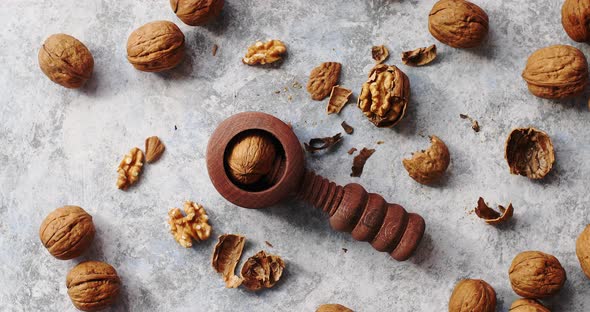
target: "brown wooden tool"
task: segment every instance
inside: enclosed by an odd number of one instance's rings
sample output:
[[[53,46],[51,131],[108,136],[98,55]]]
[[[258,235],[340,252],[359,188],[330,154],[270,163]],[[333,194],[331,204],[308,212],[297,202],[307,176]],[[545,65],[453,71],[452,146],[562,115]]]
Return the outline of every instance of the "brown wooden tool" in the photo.
[[[288,125],[275,117],[264,113],[254,112],[247,112],[234,115],[221,123],[211,136],[207,149],[207,167],[210,178],[214,186],[221,195],[229,201],[240,207],[257,209],[269,207],[291,196],[295,196],[328,213],[330,225],[334,230],[351,233],[354,239],[369,242],[376,250],[389,253],[393,258],[399,261],[407,260],[416,249],[424,233],[425,227],[424,219],[420,215],[408,212],[400,205],[387,203],[381,195],[367,192],[362,186],[356,183],[350,183],[343,187],[327,180],[311,171],[305,169],[304,152],[298,139]],[[228,174],[225,156],[232,141],[237,136],[249,131],[261,131],[272,136],[278,148],[280,160],[277,161],[268,185],[260,189],[247,188],[232,181]]]

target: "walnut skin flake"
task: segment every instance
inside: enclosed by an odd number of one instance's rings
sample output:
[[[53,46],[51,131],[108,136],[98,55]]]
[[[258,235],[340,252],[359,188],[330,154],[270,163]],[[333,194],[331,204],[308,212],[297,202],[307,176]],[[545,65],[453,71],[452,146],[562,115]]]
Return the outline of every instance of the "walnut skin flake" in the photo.
[[[374,59],[377,64],[383,63],[388,57],[389,56],[389,52],[387,48],[383,45],[379,45],[381,46],[373,46],[371,50],[372,54],[372,58]]]
[[[505,151],[505,157],[508,163],[511,174],[526,176],[532,179],[540,179],[546,176],[552,168],[555,159],[553,145],[550,138],[545,132],[532,128],[517,128],[512,131],[507,139]]]
[[[493,225],[502,223],[509,220],[513,215],[513,207],[511,203],[505,208],[499,205],[498,207],[500,211],[500,213],[492,209],[487,205],[481,196],[478,201],[478,205],[475,209],[475,213],[487,223]]]
[[[314,68],[310,74],[309,80],[307,86],[307,90],[311,95],[311,99],[318,101],[322,100],[329,95],[335,85],[338,81],[340,75],[341,69],[341,64],[336,62],[326,62]]]
[[[305,148],[308,152],[313,153],[322,150],[327,149],[341,141],[342,138],[340,133],[337,134],[331,137],[318,138],[314,138],[309,141],[309,143],[304,143]]]
[[[277,283],[280,278],[285,267],[284,261],[278,256],[270,254],[267,255],[264,251],[259,251],[258,253],[248,259],[244,264],[241,271],[243,281],[242,285],[253,291],[257,291],[263,288],[271,288]]]
[[[375,151],[375,149],[371,149],[363,148],[359,153],[358,155],[354,157],[353,162],[352,171],[350,176],[353,177],[360,177],[363,171],[366,162],[371,156]]]
[[[247,52],[245,56],[242,60],[244,64],[251,65],[262,65],[274,63],[281,60],[286,53],[287,49],[283,42],[279,40],[271,40],[264,43],[260,41],[249,47]]]
[[[421,66],[426,65],[432,62],[436,58],[437,54],[436,45],[430,45],[432,46],[420,48],[412,51],[407,51],[402,53],[402,61],[405,65],[412,66]]]
[[[119,165],[117,170],[118,174],[117,187],[124,190],[130,185],[136,183],[142,170],[144,154],[139,148],[135,147],[126,155]]]
[[[208,223],[209,218],[202,206],[190,201],[186,201],[183,208],[186,216],[183,216],[179,208],[174,208],[169,211],[169,218],[168,222],[170,226],[170,230],[177,242],[182,246],[189,249],[193,244],[192,240],[198,242],[206,240],[210,237],[211,227]]]
[[[348,103],[349,99],[352,94],[351,90],[338,86],[334,86],[332,89],[327,107],[327,111],[328,115],[334,113],[339,114],[343,107]]]
[[[240,260],[245,242],[245,237],[241,235],[231,234],[224,234],[219,237],[219,240],[214,249],[212,260],[212,265],[215,271],[222,274],[224,280],[227,288],[236,288],[242,284],[242,278],[235,275],[235,268]]]
[[[433,183],[441,178],[448,167],[450,163],[450,155],[447,147],[444,142],[435,136],[431,136],[431,145],[429,149],[420,152],[414,153],[412,159],[403,159],[403,164],[409,175],[416,181],[422,184],[428,185]]]

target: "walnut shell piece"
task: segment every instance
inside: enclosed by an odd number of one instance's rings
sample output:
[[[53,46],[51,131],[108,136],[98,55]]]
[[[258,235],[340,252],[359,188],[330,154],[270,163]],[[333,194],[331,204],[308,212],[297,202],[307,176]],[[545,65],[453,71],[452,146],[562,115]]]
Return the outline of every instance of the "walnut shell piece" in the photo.
[[[546,176],[550,171],[555,161],[554,149],[550,138],[545,132],[532,128],[518,128],[511,131],[507,140],[505,150],[505,157],[509,166],[511,174],[520,175],[533,179],[540,179]]]
[[[193,244],[193,240],[197,242],[207,240],[210,236],[212,228],[208,222],[209,218],[205,210],[202,206],[191,201],[186,201],[183,208],[186,216],[183,216],[179,208],[174,208],[169,211],[169,218],[168,222],[170,226],[170,230],[177,242],[182,246],[189,249]]]
[[[428,20],[430,33],[439,41],[454,48],[472,48],[481,44],[487,35],[489,26],[489,20],[488,16],[484,10],[473,3],[463,0],[440,0],[435,4],[430,12]]]
[[[590,2],[585,0],[567,0],[562,4],[561,19],[563,27],[566,32],[571,39],[578,42],[590,42]]]
[[[38,58],[39,65],[44,74],[52,81],[67,88],[78,88],[85,84],[92,76],[94,65],[94,60],[92,54],[84,44],[75,38],[66,34],[54,34],[47,38],[39,51]]]
[[[550,310],[537,301],[536,300],[528,299],[522,299],[522,298],[514,301],[511,306],[509,310],[509,312],[550,312]]]
[[[258,253],[248,259],[244,264],[241,271],[241,274],[243,281],[242,285],[253,291],[257,291],[263,288],[272,288],[279,280],[282,275],[285,265],[284,261],[279,256],[270,254],[267,255],[264,251],[259,251]]]
[[[576,254],[581,266],[582,270],[587,277],[590,278],[590,225],[588,225],[582,232],[578,237],[576,241]]]
[[[310,74],[309,80],[307,84],[307,91],[310,93],[313,100],[320,101],[329,95],[333,88],[336,84],[338,82],[341,70],[341,64],[336,62],[325,62],[318,66],[313,69]]]
[[[535,96],[548,99],[557,99],[570,97],[580,95],[584,90],[588,81],[588,65],[585,55],[577,48],[567,45],[555,45],[536,50],[527,60],[526,66],[522,74],[523,79],[527,82],[528,89]]]
[[[115,269],[110,265],[106,263],[97,261],[87,261],[79,264],[72,269],[68,274],[66,280],[66,285],[68,289],[68,294],[72,302],[77,309],[84,311],[96,311],[104,308],[114,303],[118,296],[121,286],[121,281]]]
[[[354,311],[342,305],[338,304],[325,304],[321,305],[317,308],[316,312],[354,312]]]
[[[163,153],[165,149],[165,146],[157,136],[151,136],[145,140],[145,154],[146,162],[148,163],[152,163],[156,161],[160,158]]]
[[[129,186],[137,182],[143,166],[143,162],[144,154],[139,148],[135,147],[130,150],[130,152],[125,155],[119,166],[117,170],[118,175],[117,184],[117,188],[125,190]]]
[[[566,273],[557,258],[551,255],[538,251],[526,251],[517,255],[513,260],[509,270],[509,277],[512,288],[517,294],[525,298],[536,299],[540,299],[549,297],[557,293],[563,286],[566,280]]]
[[[348,103],[349,99],[352,94],[352,90],[341,87],[337,85],[332,88],[332,89],[327,107],[327,111],[328,115],[333,113],[339,114],[343,107]]]
[[[283,42],[279,40],[270,40],[266,42],[257,41],[256,43],[249,47],[247,52],[245,56],[242,60],[243,63],[249,65],[262,65],[274,63],[279,61],[283,59],[283,56],[287,53],[287,49]]]
[[[380,64],[384,62],[389,56],[389,52],[387,48],[383,45],[379,45],[381,46],[373,46],[371,50],[372,57],[374,61],[378,64]]]
[[[46,249],[56,258],[62,260],[69,260],[77,257],[87,250],[94,238],[95,234],[95,228],[91,217],[83,208],[76,206],[64,206],[56,209],[47,216],[42,223],[39,230],[39,236]]]
[[[230,177],[234,182],[245,185],[250,185],[259,181],[273,170],[277,156],[277,152],[272,138],[267,133],[248,133],[237,137],[226,156],[225,162],[229,172]]]
[[[167,21],[155,21],[146,24],[133,31],[130,35],[127,42],[127,59],[138,70],[149,72],[159,72],[171,69],[175,67],[181,63],[185,54],[185,38],[183,33],[174,23]]]
[[[181,19],[185,24],[192,26],[201,26],[210,22],[219,16],[224,6],[224,0],[170,0],[170,4],[174,12],[180,20]]]
[[[400,69],[395,66],[390,66],[383,64],[378,64],[370,72],[368,81],[363,84],[357,105],[365,115],[378,127],[392,127],[401,121],[405,114],[410,96],[410,83],[408,77]]]
[[[403,64],[410,66],[421,66],[426,65],[432,62],[436,58],[437,54],[436,45],[430,45],[432,46],[419,48],[411,51],[406,51],[402,53],[402,60]]]
[[[432,184],[441,178],[448,167],[450,163],[450,154],[448,148],[442,140],[435,136],[431,136],[431,145],[427,150],[414,153],[412,159],[403,159],[402,163],[410,176],[419,183],[426,185]]]
[[[457,283],[450,298],[448,307],[450,312],[461,312],[465,311],[476,312],[494,312],[496,309],[496,296],[495,291],[489,284],[482,280],[470,279],[464,279]]]
[[[484,199],[481,196],[478,201],[478,204],[475,210],[476,215],[483,219],[486,223],[494,225],[502,223],[510,220],[513,215],[513,207],[511,202],[506,209],[500,205],[498,207],[500,212],[495,211],[486,204]]]
[[[225,234],[220,236],[217,243],[214,248],[212,259],[212,266],[216,272],[221,273],[227,288],[236,288],[241,285],[242,281],[241,277],[235,275],[235,269],[241,257],[245,242],[245,237],[241,235],[231,234]]]

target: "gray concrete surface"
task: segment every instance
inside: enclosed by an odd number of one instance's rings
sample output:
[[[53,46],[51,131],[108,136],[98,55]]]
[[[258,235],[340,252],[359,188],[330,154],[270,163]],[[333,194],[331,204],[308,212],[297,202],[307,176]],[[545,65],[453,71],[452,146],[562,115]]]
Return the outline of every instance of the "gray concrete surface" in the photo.
[[[556,255],[567,271],[568,281],[560,294],[545,302],[555,311],[590,311],[590,283],[581,271],[575,253],[575,239],[588,222],[589,143],[587,96],[560,102],[541,100],[529,94],[520,75],[528,55],[537,48],[558,43],[573,44],[589,55],[590,47],[570,41],[560,25],[560,1],[530,1],[504,0],[476,1],[490,14],[490,35],[483,47],[472,50],[457,50],[435,42],[427,30],[427,14],[435,1],[378,1],[228,0],[221,19],[209,27],[187,27],[174,16],[166,0],[116,0],[74,1],[2,0],[0,8],[0,234],[0,311],[74,311],[66,292],[65,277],[69,269],[84,259],[109,261],[119,272],[124,284],[121,298],[112,311],[313,311],[319,304],[336,301],[359,311],[444,311],[454,284],[461,278],[484,278],[498,291],[498,311],[506,311],[516,296],[510,288],[507,272],[512,258],[522,250],[539,250]],[[323,214],[295,201],[258,211],[237,208],[224,200],[211,185],[205,169],[205,148],[209,136],[220,121],[236,112],[253,110],[271,113],[291,124],[302,141],[339,132],[342,119],[357,128],[334,152],[307,157],[308,167],[339,183],[360,182],[366,188],[425,216],[428,232],[418,252],[409,262],[399,263],[346,235],[332,232]],[[425,68],[401,67],[411,79],[412,97],[407,118],[393,130],[376,128],[351,104],[338,117],[324,114],[326,102],[312,102],[305,90],[292,87],[294,81],[305,85],[310,70],[324,60],[343,63],[342,85],[358,91],[372,65],[370,46],[385,43],[393,54],[388,63],[400,65],[400,52],[434,43],[440,48],[437,62]],[[277,288],[258,293],[226,288],[208,264],[215,238],[187,250],[175,243],[166,224],[168,208],[180,206],[185,199],[201,202],[209,212],[215,235],[239,232],[249,237],[245,257],[261,249],[283,256],[288,270]],[[160,18],[176,22],[186,34],[188,57],[180,67],[164,74],[137,72],[126,60],[125,44],[130,31],[143,24]],[[50,256],[38,240],[38,227],[47,213],[64,204],[81,205],[93,215],[98,233],[90,251],[78,260],[58,261]],[[67,90],[49,81],[38,68],[37,51],[47,35],[65,32],[85,42],[96,58],[93,79],[82,90]],[[511,128],[531,125],[547,131],[555,142],[557,162],[553,172],[541,183],[510,175],[503,157],[504,142]],[[448,144],[453,161],[443,182],[434,187],[421,186],[408,177],[400,161],[416,150],[427,147],[429,134],[436,134]],[[144,169],[140,183],[125,193],[115,188],[116,167],[123,154],[150,135],[159,135],[168,148],[161,161]],[[282,39],[289,47],[289,56],[280,68],[254,68],[239,62],[248,45],[258,39]],[[515,204],[515,220],[501,227],[488,226],[470,212],[480,195],[492,204]],[[376,147],[361,179],[351,178],[349,148]],[[465,113],[478,119],[483,130],[475,134],[458,114]],[[213,44],[219,45],[217,56],[210,55]]]

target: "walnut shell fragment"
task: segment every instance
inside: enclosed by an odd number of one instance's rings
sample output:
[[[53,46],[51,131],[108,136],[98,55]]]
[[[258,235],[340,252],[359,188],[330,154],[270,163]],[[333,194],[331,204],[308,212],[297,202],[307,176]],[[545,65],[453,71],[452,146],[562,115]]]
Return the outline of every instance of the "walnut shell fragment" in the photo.
[[[488,16],[484,10],[473,3],[463,0],[439,0],[433,7],[428,17],[429,30],[433,37],[445,44],[455,48],[472,48],[481,44],[487,35],[489,26],[489,20]]]
[[[85,45],[74,37],[64,34],[54,34],[46,39],[38,53],[38,59],[39,65],[44,74],[52,81],[67,88],[78,88],[85,84],[92,76],[94,65],[94,60],[92,54]]]
[[[256,43],[249,47],[247,52],[245,56],[242,60],[243,63],[249,65],[262,65],[274,63],[283,59],[283,57],[286,53],[287,49],[283,42],[279,40],[270,40],[266,42],[257,41]]]
[[[507,140],[505,150],[505,157],[509,166],[511,174],[520,175],[533,179],[540,179],[546,176],[550,171],[555,161],[554,150],[550,137],[544,132],[533,128],[518,128],[511,131]]]
[[[161,141],[157,136],[151,136],[145,140],[145,154],[146,162],[148,163],[152,163],[158,160],[164,152],[165,148],[164,144]]]
[[[119,294],[121,286],[121,281],[115,269],[110,265],[106,263],[97,261],[87,261],[79,264],[72,269],[68,274],[66,280],[67,292],[72,302],[77,309],[84,311],[97,311],[105,308],[113,304],[116,300]]]
[[[514,301],[511,306],[509,310],[509,312],[550,312],[550,310],[537,301],[536,300],[528,299],[522,299],[522,298]]]
[[[496,296],[495,291],[489,284],[482,280],[468,279],[464,279],[457,283],[449,301],[448,308],[449,312],[461,312],[465,311],[476,312],[494,312],[496,309]]]
[[[381,46],[373,46],[371,50],[372,54],[372,57],[377,64],[380,64],[384,62],[389,56],[389,52],[387,48],[383,45],[379,45]]]
[[[352,171],[350,175],[352,177],[360,177],[364,169],[365,164],[366,162],[372,155],[375,151],[375,149],[371,149],[363,148],[359,153],[359,154],[354,157],[353,161],[353,165],[351,169]]]
[[[398,67],[379,64],[374,67],[370,72],[368,81],[363,84],[361,92],[358,98],[358,106],[365,115],[378,127],[392,127],[401,121],[405,114],[410,96],[410,83],[408,78]]]
[[[127,59],[137,70],[148,72],[159,72],[171,69],[180,64],[184,58],[185,52],[185,37],[181,30],[174,23],[167,21],[155,21],[146,24],[138,28],[131,33],[127,42]]]
[[[279,256],[270,254],[267,255],[264,251],[259,251],[258,253],[248,259],[244,264],[241,271],[241,274],[243,281],[242,285],[253,291],[257,291],[263,288],[272,288],[279,280],[282,275],[285,265],[284,261]]]
[[[506,209],[505,207],[498,205],[500,212],[495,211],[487,205],[481,196],[478,201],[478,205],[475,209],[475,213],[476,213],[478,217],[483,218],[486,223],[496,225],[494,224],[499,224],[508,221],[513,215],[513,207],[511,202]]]
[[[567,45],[554,45],[537,50],[528,58],[525,69],[523,70],[522,77],[526,81],[529,91],[534,95],[538,97],[550,99],[557,99],[570,97],[579,95],[583,93],[586,87],[588,80],[588,65],[585,55],[577,48]]]
[[[215,245],[212,258],[212,265],[215,271],[222,274],[223,279],[226,284],[226,288],[236,288],[242,284],[242,278],[235,275],[235,269],[241,257],[245,242],[245,236],[234,234],[225,234],[220,236],[217,244]]]
[[[410,66],[421,66],[426,65],[432,62],[437,56],[437,51],[436,46],[434,44],[428,47],[419,48],[411,51],[407,51],[402,53],[402,60],[403,64]]]
[[[170,0],[170,4],[174,12],[180,20],[181,19],[185,24],[192,26],[201,26],[210,22],[219,16],[224,6],[224,0]]]
[[[442,140],[435,136],[431,136],[431,145],[427,150],[414,153],[412,159],[403,159],[403,164],[408,173],[413,179],[419,183],[426,185],[432,184],[441,178],[448,167],[450,163],[450,156],[448,148]]]
[[[338,304],[325,304],[321,305],[317,308],[316,312],[354,312],[354,311],[342,305]]]
[[[562,4],[561,19],[563,27],[566,32],[571,39],[578,42],[590,42],[590,2],[578,0],[567,0]]]
[[[339,114],[342,109],[348,102],[352,94],[352,90],[340,87],[341,86],[334,86],[332,89],[327,107],[327,111],[328,115],[334,113]]]
[[[557,258],[551,255],[538,251],[526,251],[517,255],[513,260],[509,270],[509,277],[512,288],[515,293],[525,298],[536,299],[540,299],[549,297],[557,293],[563,286],[566,280],[566,273]]]
[[[259,181],[273,170],[277,154],[275,146],[271,137],[265,133],[262,132],[258,133],[248,133],[237,137],[226,156],[225,163],[229,170],[229,176],[234,182],[246,185],[250,185]]]
[[[587,277],[590,278],[590,225],[588,225],[582,232],[578,237],[576,241],[576,254],[582,269],[582,270]]]
[[[183,208],[186,216],[183,215],[179,208],[174,208],[169,211],[169,218],[168,222],[170,226],[170,230],[177,242],[182,246],[189,249],[193,244],[193,239],[196,243],[209,239],[212,228],[208,222],[209,218],[203,206],[190,201],[186,201]]]
[[[39,230],[39,236],[42,243],[52,256],[61,260],[66,260],[75,258],[79,256],[88,249],[95,236],[95,228],[91,217],[83,208],[76,206],[65,206],[56,209],[47,216],[42,223]]]
[[[124,190],[138,181],[143,166],[143,162],[144,154],[139,148],[135,147],[130,150],[130,152],[125,155],[118,168],[117,171],[118,172],[117,187]]]
[[[350,135],[353,134],[354,130],[354,128],[348,124],[347,125],[346,121],[343,121],[341,124],[342,127],[345,132],[346,133]]]
[[[325,62],[316,67],[311,71],[308,83],[307,84],[307,91],[310,93],[313,100],[320,101],[329,95],[332,90],[333,93],[333,88],[339,80],[341,69],[341,64],[336,62]]]
[[[318,138],[314,138],[309,141],[309,143],[304,143],[305,148],[307,152],[313,153],[322,150],[327,149],[335,145],[342,140],[341,132],[331,137]]]

